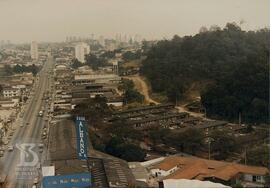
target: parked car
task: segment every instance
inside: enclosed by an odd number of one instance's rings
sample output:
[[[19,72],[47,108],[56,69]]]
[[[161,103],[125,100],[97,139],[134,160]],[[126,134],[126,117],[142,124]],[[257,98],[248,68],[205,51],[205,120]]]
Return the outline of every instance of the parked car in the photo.
[[[0,150],[0,157],[3,157],[4,155],[4,151],[2,150]]]
[[[13,146],[8,146],[8,151],[11,152],[15,149],[14,148]]]

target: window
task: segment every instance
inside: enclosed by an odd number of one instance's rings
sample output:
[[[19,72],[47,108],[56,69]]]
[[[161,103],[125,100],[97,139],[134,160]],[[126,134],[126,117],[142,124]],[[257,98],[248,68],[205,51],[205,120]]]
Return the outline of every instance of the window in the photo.
[[[256,182],[256,176],[253,176],[252,179],[253,182]]]

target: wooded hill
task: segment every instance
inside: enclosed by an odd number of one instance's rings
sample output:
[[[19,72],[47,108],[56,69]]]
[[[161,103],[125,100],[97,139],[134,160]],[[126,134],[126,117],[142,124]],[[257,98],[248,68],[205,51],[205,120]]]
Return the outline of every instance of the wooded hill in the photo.
[[[143,63],[141,69],[141,73],[147,77],[151,85],[154,92],[161,92],[165,93],[171,101],[181,100],[186,92],[194,82],[203,81],[208,84],[204,90],[200,91],[202,103],[206,110],[208,116],[224,118],[230,120],[237,120],[240,112],[243,122],[268,122],[269,116],[268,112],[269,100],[269,78],[268,80],[269,69],[270,29],[264,29],[257,31],[244,31],[237,25],[233,23],[228,23],[225,28],[213,27],[208,30],[205,28],[199,33],[194,36],[188,36],[182,37],[174,36],[172,40],[161,40],[147,51],[147,58]]]

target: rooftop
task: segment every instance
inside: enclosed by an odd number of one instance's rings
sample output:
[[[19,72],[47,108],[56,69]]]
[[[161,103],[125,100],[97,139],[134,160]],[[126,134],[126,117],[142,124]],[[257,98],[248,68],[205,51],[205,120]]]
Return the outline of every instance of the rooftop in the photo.
[[[65,174],[77,172],[87,172],[88,170],[87,164],[85,161],[81,161],[77,159],[76,148],[76,144],[75,129],[74,122],[70,120],[62,120],[51,126],[50,130],[49,141],[49,156],[50,162],[55,165],[56,174]],[[104,188],[108,187],[112,187],[116,185],[120,188],[135,185],[135,180],[128,166],[127,162],[118,158],[112,156],[105,153],[100,152],[93,149],[91,143],[89,143],[89,156],[88,161],[91,171],[93,178],[93,182],[96,187],[100,187]]]
[[[175,167],[180,168],[170,175],[165,177],[164,179],[194,179],[203,180],[208,177],[214,177],[222,180],[227,181],[237,174],[242,173],[252,174],[259,175],[266,175],[269,171],[266,167],[251,166],[243,165],[235,163],[224,162],[224,161],[209,160],[193,157],[189,157],[171,156],[166,158],[160,163],[154,166],[155,169],[159,169],[167,171]]]

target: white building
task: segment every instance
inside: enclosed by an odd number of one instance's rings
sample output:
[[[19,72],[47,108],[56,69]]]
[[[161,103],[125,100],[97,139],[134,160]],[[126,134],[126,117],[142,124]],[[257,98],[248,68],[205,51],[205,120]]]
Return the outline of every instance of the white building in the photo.
[[[33,60],[37,60],[38,58],[38,46],[37,42],[33,41],[31,43],[31,50],[30,54],[31,52],[31,57]]]
[[[8,98],[19,97],[21,93],[20,90],[21,89],[9,87],[3,88],[3,91],[2,91],[4,98]]]
[[[99,39],[99,44],[103,47],[105,47],[105,40],[103,36],[100,36]]]
[[[80,85],[80,83],[89,83],[104,84],[108,84],[117,83],[121,82],[121,77],[117,76],[119,75],[111,74],[98,73],[95,73],[91,74],[76,74],[74,75],[74,79],[73,83],[76,85]]]
[[[85,55],[86,55],[90,53],[90,49],[89,45],[88,45],[85,43],[78,43],[75,47],[75,58],[79,60],[77,61],[79,61],[83,63],[85,63]]]

